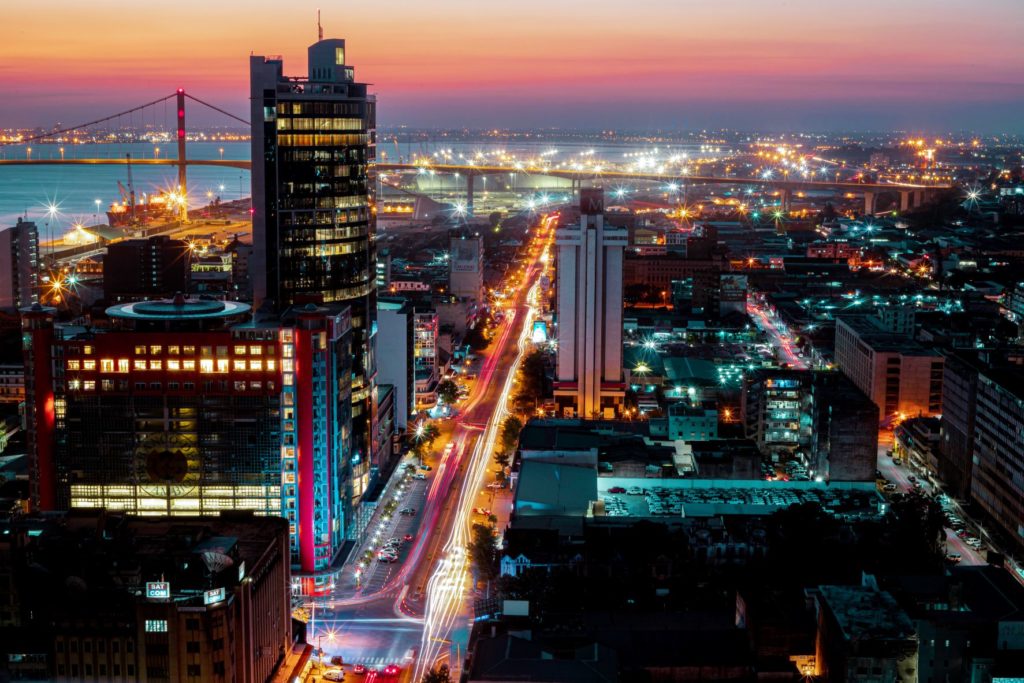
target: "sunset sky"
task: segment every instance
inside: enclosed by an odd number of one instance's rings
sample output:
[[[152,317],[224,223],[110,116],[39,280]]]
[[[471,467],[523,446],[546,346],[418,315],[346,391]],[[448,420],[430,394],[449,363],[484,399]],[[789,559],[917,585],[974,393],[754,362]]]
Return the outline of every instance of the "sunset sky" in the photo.
[[[381,124],[490,127],[697,128],[725,126],[749,129],[958,130],[1024,132],[1024,0],[699,0],[392,0],[317,2],[302,0],[178,0],[168,3],[61,0],[8,3],[0,52],[0,127],[74,123],[159,97],[178,87],[247,117],[248,54],[283,54],[288,74],[305,74],[305,47],[316,39],[316,8],[321,5],[326,37],[344,37],[358,79],[375,84]],[[218,123],[224,119],[205,117],[195,123]]]

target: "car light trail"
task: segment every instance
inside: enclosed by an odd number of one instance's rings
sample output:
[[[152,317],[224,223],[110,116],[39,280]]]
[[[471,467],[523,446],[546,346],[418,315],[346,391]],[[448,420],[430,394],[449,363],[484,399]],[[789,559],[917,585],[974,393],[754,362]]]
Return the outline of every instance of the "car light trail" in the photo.
[[[483,483],[491,453],[495,446],[502,422],[509,413],[506,406],[514,384],[518,367],[530,345],[530,333],[532,322],[536,314],[536,303],[540,285],[539,276],[527,294],[526,301],[527,311],[525,316],[510,316],[502,333],[502,343],[495,346],[496,352],[491,355],[485,364],[488,380],[501,360],[499,351],[512,330],[511,318],[520,318],[522,322],[518,342],[518,353],[507,374],[495,409],[489,419],[483,436],[473,450],[464,485],[459,494],[457,511],[450,535],[444,547],[444,554],[428,582],[423,636],[413,680],[419,680],[438,661],[444,658],[442,646],[451,642],[450,637],[464,606],[465,591],[471,575],[466,549],[470,539],[474,499]],[[524,280],[534,279],[536,260],[527,270]],[[486,371],[481,371],[482,380]]]

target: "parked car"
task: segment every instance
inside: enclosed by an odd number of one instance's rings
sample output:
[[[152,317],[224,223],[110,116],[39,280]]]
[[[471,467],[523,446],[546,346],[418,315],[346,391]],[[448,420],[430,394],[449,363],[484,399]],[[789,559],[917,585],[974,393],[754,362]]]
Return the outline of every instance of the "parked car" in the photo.
[[[431,471],[432,469],[433,468],[429,465],[425,464],[419,464],[418,469],[425,471]]]
[[[955,564],[960,562],[962,558],[961,554],[956,552],[951,552],[946,555],[946,560],[951,563]]]
[[[425,474],[421,473],[417,473],[413,475],[413,478],[417,480],[424,480],[427,478]]]
[[[415,508],[408,507],[400,509],[400,514],[408,516],[415,515],[416,511]]]
[[[494,481],[489,483],[486,485],[488,489],[497,490],[504,488],[504,484],[498,481]]]
[[[622,494],[626,493],[626,488],[619,486],[615,486],[608,489],[608,493],[615,494]]]
[[[345,674],[343,669],[337,668],[335,669],[329,669],[323,672],[322,675],[323,680],[328,681],[344,681]]]
[[[488,509],[484,508],[474,508],[473,510],[474,514],[485,516],[490,516],[492,512]]]

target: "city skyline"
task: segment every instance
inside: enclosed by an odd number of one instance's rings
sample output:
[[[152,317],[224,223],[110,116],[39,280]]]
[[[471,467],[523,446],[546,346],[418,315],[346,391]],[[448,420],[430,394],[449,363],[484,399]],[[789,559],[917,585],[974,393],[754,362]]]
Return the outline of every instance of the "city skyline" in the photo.
[[[764,10],[750,0],[733,0],[710,7],[646,0],[629,8],[630,21],[623,21],[623,8],[566,2],[551,8],[533,0],[507,6],[482,8],[457,0],[421,7],[380,6],[322,10],[324,34],[348,39],[350,57],[381,99],[381,125],[499,127],[547,126],[584,128],[691,129],[722,126],[742,129],[887,130],[1022,132],[1015,110],[1024,104],[1024,58],[1015,47],[1013,30],[1024,9],[1009,0],[986,0],[969,13],[951,2],[909,1],[893,7],[877,1],[824,9],[804,0]],[[304,51],[316,38],[316,2],[300,2],[283,17],[269,2],[211,8],[186,0],[175,11],[182,21],[170,21],[164,13],[107,1],[88,8],[57,0],[49,13],[34,15],[27,9],[12,9],[12,22],[22,28],[5,46],[2,71],[16,105],[0,108],[0,126],[45,126],[84,120],[122,104],[137,104],[138,94],[160,96],[180,86],[232,111],[246,110],[246,55],[280,52],[289,63],[304,62]],[[108,17],[111,10],[122,10],[132,28],[115,28]]]

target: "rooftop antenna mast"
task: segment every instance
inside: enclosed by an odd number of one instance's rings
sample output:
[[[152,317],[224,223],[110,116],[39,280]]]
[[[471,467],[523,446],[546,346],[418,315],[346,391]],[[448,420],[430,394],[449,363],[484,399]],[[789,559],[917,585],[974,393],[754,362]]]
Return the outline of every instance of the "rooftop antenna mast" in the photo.
[[[318,7],[317,14],[318,36],[318,40],[321,41],[323,40],[323,29],[321,23],[320,13],[320,9]]]

